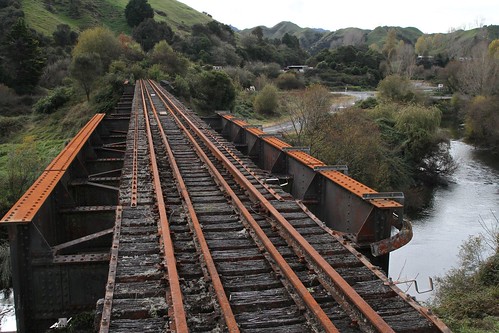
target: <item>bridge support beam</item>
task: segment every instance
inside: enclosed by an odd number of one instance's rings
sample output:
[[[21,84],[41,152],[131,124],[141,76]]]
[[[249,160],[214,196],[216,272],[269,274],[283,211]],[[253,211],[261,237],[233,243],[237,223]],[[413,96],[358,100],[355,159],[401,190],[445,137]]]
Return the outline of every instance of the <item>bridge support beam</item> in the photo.
[[[214,128],[218,128],[222,135],[238,147],[243,147],[242,152],[247,155],[261,168],[270,172],[286,184],[285,190],[291,193],[293,197],[303,202],[308,208],[312,212],[329,227],[334,230],[342,233],[355,244],[358,249],[387,272],[389,256],[387,251],[371,251],[371,247],[383,241],[384,249],[395,249],[407,243],[413,235],[405,232],[403,240],[399,237],[397,246],[389,246],[392,226],[400,226],[403,214],[403,194],[393,197],[385,196],[347,176],[342,168],[326,166],[323,162],[314,158],[303,148],[296,148],[279,139],[276,135],[265,134],[260,128],[252,126],[226,112],[219,112],[219,121],[210,120],[210,125]],[[376,195],[371,198],[365,195]]]
[[[119,184],[125,149],[122,143],[126,140],[131,107],[130,96],[124,95],[129,101],[120,105],[115,114],[96,114],[43,172],[35,183],[0,221],[0,226],[8,226],[17,327],[17,332],[43,332],[60,318],[67,318],[82,312],[95,310],[95,304],[104,293],[108,273],[110,249],[115,218],[115,210],[118,203],[118,194],[116,189]]]

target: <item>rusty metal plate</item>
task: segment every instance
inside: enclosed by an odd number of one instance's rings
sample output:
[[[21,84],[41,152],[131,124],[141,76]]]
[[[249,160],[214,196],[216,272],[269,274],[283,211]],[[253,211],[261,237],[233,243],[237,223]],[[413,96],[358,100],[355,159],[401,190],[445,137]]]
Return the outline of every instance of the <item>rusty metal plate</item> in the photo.
[[[321,161],[302,151],[288,151],[287,154],[288,155],[293,158],[299,161],[313,169],[315,167],[322,166],[326,166],[324,165],[326,164]]]
[[[255,135],[256,136],[258,136],[264,134],[265,132],[259,128],[254,127],[252,128],[247,128],[246,130],[251,133]]]
[[[287,147],[292,147],[291,145],[273,136],[269,137],[263,137],[262,139],[271,145],[277,148],[282,150],[282,148]]]
[[[35,215],[48,197],[50,195],[57,184],[62,177],[64,173],[63,171],[44,171],[42,174],[1,220],[0,223],[28,223],[32,221]]]
[[[320,173],[337,184],[354,194],[362,198],[363,194],[374,194],[378,192],[361,183],[346,175],[338,171],[328,170],[330,171],[320,171]],[[365,200],[368,202],[377,207],[386,209],[391,208],[399,208],[403,207],[403,205],[393,200],[385,199],[373,199],[371,200]]]

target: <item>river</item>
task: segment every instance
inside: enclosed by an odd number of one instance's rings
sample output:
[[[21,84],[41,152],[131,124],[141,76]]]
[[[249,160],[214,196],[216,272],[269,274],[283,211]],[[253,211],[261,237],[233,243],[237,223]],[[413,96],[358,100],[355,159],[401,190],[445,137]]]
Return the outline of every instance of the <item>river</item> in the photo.
[[[481,220],[488,224],[498,226],[494,216],[499,218],[499,158],[481,150],[476,150],[471,146],[460,141],[451,141],[451,153],[458,165],[448,187],[436,189],[431,204],[419,217],[412,219],[414,237],[410,243],[391,254],[389,275],[395,281],[417,280],[420,291],[429,290],[429,277],[443,276],[452,268],[458,266],[460,245],[472,235],[477,235],[485,232],[480,223]],[[418,294],[413,285],[405,284],[399,284],[400,288],[424,303],[434,297],[434,292]]]

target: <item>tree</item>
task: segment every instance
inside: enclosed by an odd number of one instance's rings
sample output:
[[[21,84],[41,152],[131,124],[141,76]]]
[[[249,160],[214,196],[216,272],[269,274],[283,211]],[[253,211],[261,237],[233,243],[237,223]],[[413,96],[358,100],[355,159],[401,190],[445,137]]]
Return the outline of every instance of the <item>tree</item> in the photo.
[[[70,0],[69,3],[69,16],[72,18],[80,18],[81,14],[80,9],[81,5],[80,0]]]
[[[431,41],[431,36],[420,36],[417,40],[415,46],[415,50],[418,55],[424,56],[428,56],[431,49],[432,42]]]
[[[419,96],[414,87],[408,78],[397,75],[390,75],[381,81],[378,86],[379,97],[381,100],[395,102],[416,102],[423,97]]]
[[[122,33],[118,37],[119,42],[124,55],[126,60],[133,62],[138,62],[144,59],[144,52],[140,44],[139,44],[131,37]]]
[[[313,85],[306,88],[304,91],[300,91],[287,98],[286,110],[290,116],[296,136],[297,142],[296,144],[300,146],[305,144],[310,146],[313,150],[316,141],[314,137],[317,132],[320,128],[322,123],[328,119],[328,115],[331,109],[331,95],[328,89],[321,85]]]
[[[260,41],[260,43],[263,39],[263,30],[261,26],[258,26],[252,30],[251,33],[253,35],[257,37],[258,41]]]
[[[73,50],[72,55],[75,57],[81,54],[87,53],[89,54],[93,53],[97,54],[100,58],[103,72],[107,72],[108,68],[112,61],[118,59],[122,51],[118,38],[108,29],[103,27],[98,27],[86,30],[81,33],[77,44]]]
[[[400,41],[393,59],[391,64],[391,68],[392,72],[401,76],[407,77],[407,78],[411,79],[413,75],[416,68],[416,59],[413,46]]]
[[[331,165],[348,165],[349,175],[359,181],[380,191],[388,191],[401,188],[409,182],[408,170],[404,166],[402,159],[394,154],[391,150],[386,148],[383,137],[378,125],[365,110],[351,108],[328,115],[327,121],[322,121],[319,125],[319,129],[314,132],[315,138],[313,149],[318,158]]]
[[[280,89],[287,90],[300,89],[304,88],[305,85],[303,81],[295,74],[290,72],[286,72],[279,75],[279,76],[276,80],[276,84]]]
[[[499,106],[499,97],[495,96],[477,96],[467,105],[466,124],[466,134],[467,138],[476,144],[495,149],[495,151],[499,151],[499,114],[498,110]]]
[[[88,101],[89,101],[90,93],[93,86],[95,82],[99,77],[102,73],[102,63],[99,54],[95,53],[80,53],[73,57],[71,68],[70,68],[72,77],[78,81],[84,90]]]
[[[58,25],[57,25],[56,29],[53,33],[53,37],[56,44],[57,45],[63,47],[69,45],[74,45],[76,42],[78,38],[78,34],[76,32],[72,31],[70,27],[66,24],[60,24]]]
[[[213,112],[217,110],[230,110],[233,106],[236,94],[235,88],[229,76],[225,73],[221,71],[204,71],[196,76],[193,80],[191,90],[195,99],[196,106],[202,111],[206,113]]]
[[[397,46],[397,34],[395,29],[391,28],[388,32],[385,42],[383,46],[382,52],[388,64],[389,69],[390,68],[392,59],[395,54]]]
[[[282,43],[292,49],[298,49],[300,48],[300,44],[298,38],[295,36],[290,35],[287,33],[286,32],[282,38]]]
[[[147,0],[130,0],[125,9],[125,15],[127,23],[130,27],[136,27],[145,20],[149,18],[154,18],[154,11],[150,4],[149,4]]]
[[[150,18],[145,20],[135,27],[132,34],[133,38],[139,43],[146,52],[152,49],[154,45],[162,40],[164,40],[169,43],[172,43],[174,38],[174,34],[171,28],[164,22],[156,22],[154,19]]]
[[[187,72],[189,61],[180,54],[174,51],[170,45],[164,40],[162,40],[155,45],[152,51],[150,56],[152,63],[161,65],[164,70],[174,78],[176,74],[185,75]]]
[[[258,94],[255,98],[253,106],[256,112],[261,114],[270,115],[274,113],[278,107],[278,89],[274,85],[270,84],[264,87]]]
[[[476,96],[481,95],[493,95],[499,93],[499,58],[491,57],[488,45],[482,43],[473,49],[471,59],[467,59],[462,62],[456,77],[458,81],[458,85],[460,92],[466,95]]]
[[[490,43],[488,48],[489,54],[489,56],[495,59],[499,59],[499,39],[495,39]]]
[[[42,75],[45,64],[45,57],[44,57],[38,41],[25,23],[23,19],[19,19],[7,36],[4,43],[6,59],[7,63],[5,67],[6,73],[8,80],[17,93],[31,93]]]

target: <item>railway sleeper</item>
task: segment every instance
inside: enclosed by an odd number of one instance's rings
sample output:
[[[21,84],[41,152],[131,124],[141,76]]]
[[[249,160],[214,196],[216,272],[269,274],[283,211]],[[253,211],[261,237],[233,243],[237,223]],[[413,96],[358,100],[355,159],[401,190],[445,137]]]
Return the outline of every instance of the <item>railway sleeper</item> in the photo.
[[[127,319],[113,320],[110,325],[110,331],[114,333],[127,333],[134,332],[149,333],[168,332],[167,325],[168,325],[167,321],[163,318],[145,318],[141,319]]]
[[[262,328],[272,329],[276,327],[284,327],[297,324],[302,325],[304,324],[304,319],[299,310],[295,305],[282,308],[271,308],[264,311],[241,312],[236,315],[237,320],[241,323],[240,328],[244,329],[264,329]]]

